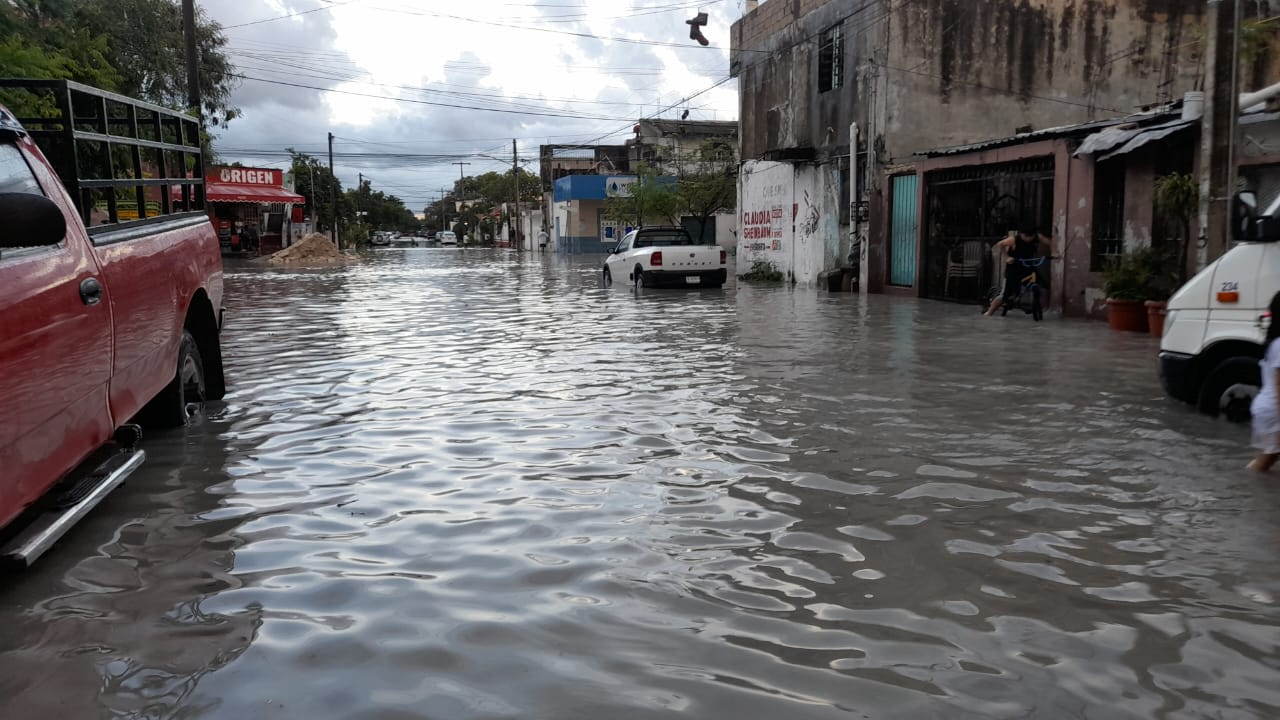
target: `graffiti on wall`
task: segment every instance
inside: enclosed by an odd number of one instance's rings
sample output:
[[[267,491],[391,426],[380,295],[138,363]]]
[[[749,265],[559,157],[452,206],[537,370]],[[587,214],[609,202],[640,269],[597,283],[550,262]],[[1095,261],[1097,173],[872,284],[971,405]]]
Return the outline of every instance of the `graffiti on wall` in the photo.
[[[786,186],[781,183],[771,183],[761,188],[760,197],[752,206],[744,208],[741,219],[741,236],[744,248],[749,252],[780,251],[782,246],[785,216]]]

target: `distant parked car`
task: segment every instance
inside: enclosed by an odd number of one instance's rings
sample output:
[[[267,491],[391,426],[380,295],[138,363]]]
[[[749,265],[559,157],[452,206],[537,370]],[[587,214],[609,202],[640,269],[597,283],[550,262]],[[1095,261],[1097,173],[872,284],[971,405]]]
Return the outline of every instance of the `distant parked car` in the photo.
[[[444,246],[458,246],[458,240],[456,234],[451,231],[441,231],[437,233],[437,240]]]
[[[696,240],[682,227],[655,227],[638,228],[626,234],[605,260],[602,274],[604,285],[611,285],[615,278],[629,280],[637,287],[721,287],[727,279],[726,252],[714,244]]]

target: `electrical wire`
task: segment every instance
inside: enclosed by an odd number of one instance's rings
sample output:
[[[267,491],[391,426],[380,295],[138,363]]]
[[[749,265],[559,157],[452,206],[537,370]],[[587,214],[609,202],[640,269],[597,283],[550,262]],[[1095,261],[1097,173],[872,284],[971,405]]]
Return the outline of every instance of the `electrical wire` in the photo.
[[[257,25],[319,12],[350,4],[354,0],[348,0],[345,2],[339,2],[336,0],[325,0],[331,3],[326,6],[304,11],[273,17],[227,26],[222,26],[221,30],[227,30]]]
[[[347,95],[407,103],[450,108],[523,115],[598,120],[619,120],[611,116],[586,116],[581,113],[563,113],[528,110],[495,108],[447,103],[358,92],[255,77],[236,73],[227,73],[230,77],[276,85]]]

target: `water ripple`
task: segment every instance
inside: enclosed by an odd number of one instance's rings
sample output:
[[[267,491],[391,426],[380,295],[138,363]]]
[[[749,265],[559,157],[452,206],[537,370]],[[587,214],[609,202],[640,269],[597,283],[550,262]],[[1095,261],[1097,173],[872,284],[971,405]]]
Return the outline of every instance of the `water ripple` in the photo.
[[[302,271],[229,266],[226,346],[231,393],[198,427],[148,438],[149,464],[38,566],[0,590],[6,629],[0,685],[11,717],[356,718],[753,718],[1280,717],[1280,578],[1272,552],[1280,535],[1280,487],[1240,473],[1248,431],[1198,417],[1162,400],[1147,339],[1113,334],[1093,323],[992,321],[962,306],[744,286],[679,293],[599,287],[594,260],[471,251],[390,249],[354,267]]]

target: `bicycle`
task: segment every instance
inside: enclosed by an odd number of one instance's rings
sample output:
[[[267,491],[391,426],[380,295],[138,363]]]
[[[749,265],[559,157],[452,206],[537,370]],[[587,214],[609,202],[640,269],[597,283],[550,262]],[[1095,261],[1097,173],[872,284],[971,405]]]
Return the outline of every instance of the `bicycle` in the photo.
[[[1040,269],[1048,258],[1042,257],[1028,259],[1014,259],[1030,272],[1020,280],[1019,294],[1001,305],[1001,316],[1006,316],[1011,309],[1019,309],[1028,314],[1032,314],[1034,321],[1041,321],[1043,317],[1043,309],[1041,295],[1042,286],[1039,280]],[[999,286],[992,289],[989,293],[984,308],[989,307],[994,300],[1003,295],[1003,286]]]

